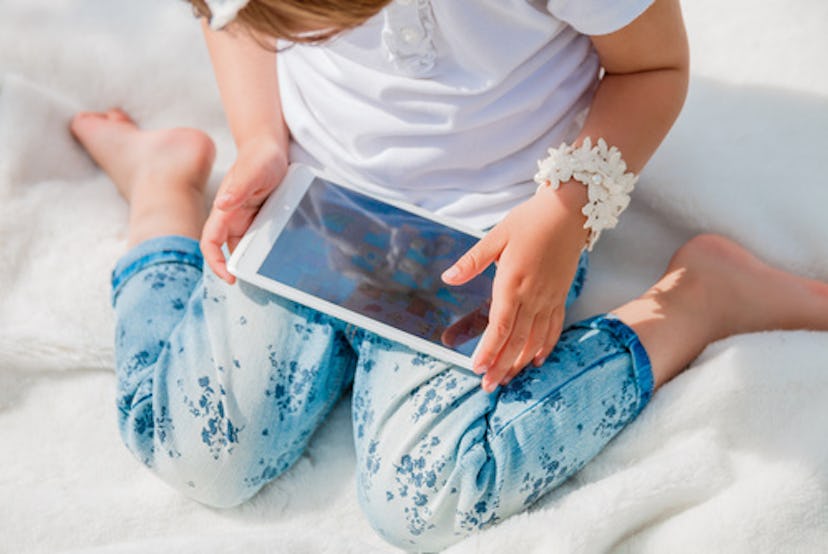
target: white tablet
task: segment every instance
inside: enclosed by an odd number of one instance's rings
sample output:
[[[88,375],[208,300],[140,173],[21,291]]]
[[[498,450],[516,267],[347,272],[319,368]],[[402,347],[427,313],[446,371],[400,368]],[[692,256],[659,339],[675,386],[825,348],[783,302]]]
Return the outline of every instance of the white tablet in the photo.
[[[324,180],[303,166],[292,166],[283,182],[266,202],[229,261],[228,268],[238,278],[277,294],[421,351],[468,369],[472,367],[471,357],[487,322],[494,272],[494,265],[465,285],[449,286],[442,282],[440,275],[483,236],[481,232],[466,228],[414,206],[380,200],[347,187]]]

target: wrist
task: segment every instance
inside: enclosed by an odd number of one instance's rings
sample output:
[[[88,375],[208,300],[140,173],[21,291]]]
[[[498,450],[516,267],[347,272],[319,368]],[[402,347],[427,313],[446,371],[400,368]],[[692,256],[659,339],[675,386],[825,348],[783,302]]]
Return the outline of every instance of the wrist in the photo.
[[[579,251],[586,245],[589,235],[589,230],[585,226],[587,219],[582,210],[584,205],[588,202],[588,194],[586,189],[579,181],[571,180],[565,183],[561,183],[558,189],[547,187],[539,191],[534,195],[533,199],[543,205],[543,209],[546,218],[551,218],[554,222],[559,234],[562,226],[565,231],[563,234],[578,246]]]
[[[288,141],[277,133],[268,131],[253,133],[240,137],[235,141],[238,152],[250,150],[255,150],[259,152],[264,152],[277,163],[282,163],[286,166],[289,162],[289,150]]]

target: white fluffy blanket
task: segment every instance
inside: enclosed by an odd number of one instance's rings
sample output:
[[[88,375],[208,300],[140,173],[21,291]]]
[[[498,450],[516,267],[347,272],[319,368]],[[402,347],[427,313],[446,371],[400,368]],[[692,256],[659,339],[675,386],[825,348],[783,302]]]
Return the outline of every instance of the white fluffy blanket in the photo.
[[[369,528],[356,507],[348,400],[343,401],[296,466],[243,508],[216,512],[181,498],[140,467],[121,445],[115,423],[108,271],[123,248],[125,205],[67,135],[66,125],[73,110],[124,106],[145,126],[193,125],[207,130],[217,140],[220,154],[213,186],[234,155],[197,27],[181,1],[2,0],[0,25],[0,136],[0,444],[0,552],[390,552]],[[820,552],[828,545],[828,333],[775,332],[737,337],[710,346],[689,370],[659,391],[645,413],[584,470],[530,511],[457,545],[451,552]],[[809,276],[828,280],[828,74],[826,70],[828,6],[823,0],[730,0],[695,0],[685,5],[695,61],[691,95],[677,127],[649,166],[623,224],[599,243],[585,295],[571,316],[578,317],[608,309],[642,291],[659,274],[676,246],[693,234],[706,229],[730,235],[772,262]]]

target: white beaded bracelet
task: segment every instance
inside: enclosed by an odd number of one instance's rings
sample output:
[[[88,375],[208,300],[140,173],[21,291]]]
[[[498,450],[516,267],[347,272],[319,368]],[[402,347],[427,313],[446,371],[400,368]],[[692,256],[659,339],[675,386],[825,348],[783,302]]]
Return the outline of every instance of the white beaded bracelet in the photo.
[[[549,156],[538,162],[539,170],[534,179],[538,186],[537,192],[547,187],[557,190],[561,184],[574,179],[584,184],[588,192],[588,202],[582,209],[582,213],[588,218],[583,227],[590,230],[586,245],[587,250],[591,251],[603,230],[613,228],[617,225],[619,216],[629,204],[631,193],[638,178],[635,174],[626,171],[627,167],[621,156],[620,151],[614,146],[610,148],[603,138],[599,138],[596,147],[592,146],[591,140],[588,136],[578,148],[563,143],[558,149],[552,148],[548,150]]]

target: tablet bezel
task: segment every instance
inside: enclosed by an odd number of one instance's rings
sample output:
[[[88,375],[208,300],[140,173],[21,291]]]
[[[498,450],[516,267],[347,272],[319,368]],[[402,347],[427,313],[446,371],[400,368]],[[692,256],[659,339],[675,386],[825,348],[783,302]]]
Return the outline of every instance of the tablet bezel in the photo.
[[[314,179],[319,178],[331,182],[304,165],[292,164],[283,181],[265,202],[228,262],[228,271],[239,279],[372,332],[468,370],[472,369],[472,356],[467,356],[446,347],[442,347],[407,332],[262,275],[258,273],[278,237],[297,208]],[[333,183],[338,186],[370,197],[389,205],[480,239],[485,233],[407,203],[380,198],[357,189],[340,183]]]

